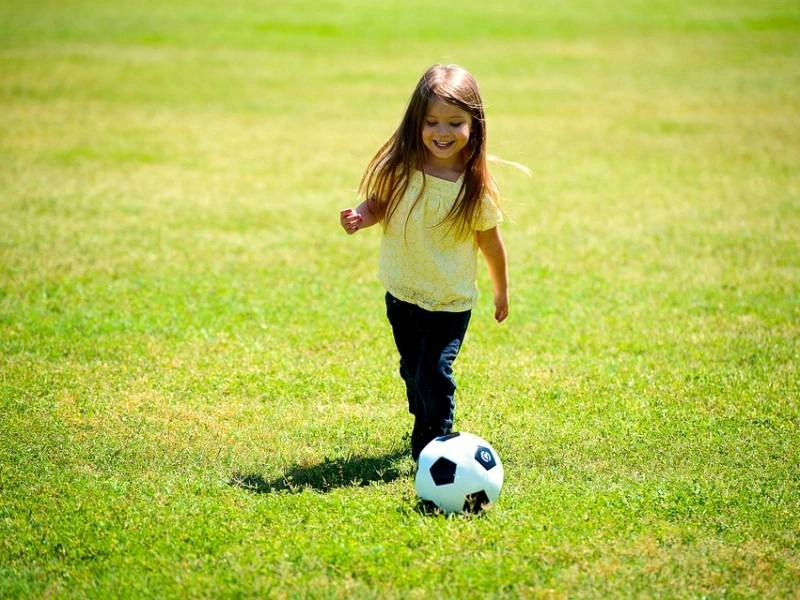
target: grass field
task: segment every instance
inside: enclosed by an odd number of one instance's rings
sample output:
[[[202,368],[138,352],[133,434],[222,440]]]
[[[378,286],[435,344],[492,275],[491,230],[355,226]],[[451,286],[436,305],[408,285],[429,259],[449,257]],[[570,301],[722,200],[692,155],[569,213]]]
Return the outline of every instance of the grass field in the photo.
[[[543,598],[798,598],[800,585],[800,6],[794,0],[460,2],[201,1],[0,0],[0,598],[208,597]],[[420,74],[433,62],[459,62],[477,75],[487,106],[490,152],[531,167],[533,177],[496,166],[509,217],[504,227],[512,280],[511,317],[498,327],[484,268],[478,282],[483,291],[457,368],[457,428],[489,438],[504,460],[507,480],[499,503],[483,516],[449,518],[428,514],[418,505],[406,437],[410,428],[376,271],[378,230],[347,237],[338,226],[338,209],[352,205],[361,169],[394,127]]]

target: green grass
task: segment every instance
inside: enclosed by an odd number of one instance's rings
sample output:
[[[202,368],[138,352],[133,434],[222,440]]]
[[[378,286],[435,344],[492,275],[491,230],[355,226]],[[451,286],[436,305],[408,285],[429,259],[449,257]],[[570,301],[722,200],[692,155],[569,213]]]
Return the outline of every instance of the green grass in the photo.
[[[28,2],[3,0],[0,11],[0,597],[714,597],[791,598],[800,594],[800,78],[800,7],[791,1],[621,2],[332,2]],[[499,504],[480,518],[430,516],[420,509],[405,437],[410,428],[376,276],[377,230],[347,238],[338,226],[338,209],[352,204],[361,169],[396,124],[419,74],[433,62],[459,62],[475,73],[487,104],[491,153],[529,165],[533,178],[497,167],[510,218],[504,227],[512,279],[511,318],[494,325],[487,277],[460,360],[457,428],[487,436],[503,457],[507,478]]]

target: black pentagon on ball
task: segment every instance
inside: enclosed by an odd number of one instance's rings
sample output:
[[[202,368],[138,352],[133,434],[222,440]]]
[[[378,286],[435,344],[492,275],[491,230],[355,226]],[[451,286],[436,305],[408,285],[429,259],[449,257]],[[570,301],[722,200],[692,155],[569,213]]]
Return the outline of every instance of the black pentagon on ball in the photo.
[[[433,463],[430,468],[430,472],[433,482],[437,486],[452,484],[454,482],[457,465],[453,462],[445,457],[441,457]]]
[[[476,461],[488,471],[495,467],[497,463],[493,453],[490,449],[483,446],[478,446],[474,457]]]
[[[481,512],[485,507],[491,503],[485,491],[482,490],[468,495],[467,494],[463,509],[463,512],[476,514]]]

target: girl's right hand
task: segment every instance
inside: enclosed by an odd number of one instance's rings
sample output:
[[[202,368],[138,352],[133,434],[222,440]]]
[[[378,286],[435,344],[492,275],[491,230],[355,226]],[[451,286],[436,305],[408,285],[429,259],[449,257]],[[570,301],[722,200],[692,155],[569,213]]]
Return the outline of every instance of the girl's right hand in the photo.
[[[358,230],[364,218],[353,208],[340,210],[340,224],[348,235],[352,235]]]

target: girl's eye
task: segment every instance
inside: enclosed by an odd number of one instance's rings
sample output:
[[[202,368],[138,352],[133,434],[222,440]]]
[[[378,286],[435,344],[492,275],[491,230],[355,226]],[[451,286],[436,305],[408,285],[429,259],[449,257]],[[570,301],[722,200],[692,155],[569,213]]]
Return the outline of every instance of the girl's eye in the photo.
[[[436,125],[436,122],[426,121],[426,125],[432,127]]]

